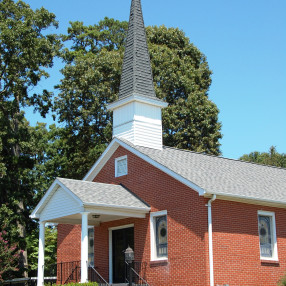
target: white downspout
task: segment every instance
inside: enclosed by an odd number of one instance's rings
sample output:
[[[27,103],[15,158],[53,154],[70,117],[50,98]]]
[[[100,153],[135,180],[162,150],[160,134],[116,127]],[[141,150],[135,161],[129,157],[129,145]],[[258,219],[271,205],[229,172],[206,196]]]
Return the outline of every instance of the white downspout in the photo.
[[[208,228],[209,246],[209,258],[210,276],[210,286],[214,286],[214,276],[213,257],[213,243],[212,224],[212,202],[216,199],[216,195],[212,195],[212,197],[208,202],[206,206],[208,207]]]

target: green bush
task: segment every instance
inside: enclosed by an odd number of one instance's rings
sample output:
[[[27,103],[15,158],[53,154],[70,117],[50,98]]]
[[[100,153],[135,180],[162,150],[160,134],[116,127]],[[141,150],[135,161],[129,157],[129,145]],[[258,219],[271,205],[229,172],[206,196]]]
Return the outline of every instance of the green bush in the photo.
[[[285,274],[278,283],[278,286],[286,286],[286,274]]]
[[[65,286],[97,286],[99,285],[95,282],[88,282],[86,283],[70,283],[63,285]],[[43,285],[48,286],[64,286],[62,285],[53,283],[46,283]]]

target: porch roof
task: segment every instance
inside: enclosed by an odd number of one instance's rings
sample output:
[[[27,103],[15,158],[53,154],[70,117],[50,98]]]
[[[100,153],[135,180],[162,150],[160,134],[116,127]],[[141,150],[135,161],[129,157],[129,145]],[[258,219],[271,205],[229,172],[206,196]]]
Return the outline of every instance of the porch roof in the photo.
[[[31,215],[31,218],[36,218],[45,221],[51,221],[61,223],[67,223],[72,222],[76,223],[81,220],[79,214],[82,212],[88,212],[91,214],[101,214],[101,220],[106,221],[123,218],[124,217],[145,217],[145,214],[150,211],[150,207],[143,201],[122,185],[107,184],[101,183],[69,179],[57,178],[46,193]]]
[[[69,179],[57,178],[57,180],[67,187],[71,191],[82,201],[84,205],[94,205],[119,206],[129,208],[133,208],[144,209],[149,210],[149,206],[138,197],[136,196],[129,190],[122,185],[119,185],[100,183]]]

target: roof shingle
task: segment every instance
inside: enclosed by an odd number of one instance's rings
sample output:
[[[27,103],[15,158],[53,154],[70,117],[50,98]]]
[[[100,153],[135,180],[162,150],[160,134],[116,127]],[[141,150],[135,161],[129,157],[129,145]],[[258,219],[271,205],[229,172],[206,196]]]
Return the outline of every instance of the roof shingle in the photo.
[[[149,207],[142,201],[121,185],[117,185],[100,183],[69,179],[58,178],[56,179],[60,182],[73,193],[85,204],[105,205],[111,206],[133,208],[149,209]]]
[[[147,156],[156,162],[166,167],[177,174],[203,189],[206,193],[245,198],[251,198],[255,200],[260,200],[280,202],[286,204],[286,169],[276,167],[260,165],[238,160],[228,159],[221,157],[172,148],[164,146],[162,150],[158,150],[139,146],[135,146],[126,140],[119,139],[141,153]]]

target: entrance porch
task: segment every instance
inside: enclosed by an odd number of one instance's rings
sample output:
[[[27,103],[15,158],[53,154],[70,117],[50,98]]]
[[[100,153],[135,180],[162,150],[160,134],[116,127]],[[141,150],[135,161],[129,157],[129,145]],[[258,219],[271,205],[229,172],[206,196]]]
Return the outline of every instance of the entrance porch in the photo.
[[[38,279],[37,286],[42,286],[44,282],[44,265],[45,231],[46,223],[77,225],[81,225],[80,252],[80,261],[69,275],[80,276],[80,283],[88,282],[90,270],[95,275],[100,275],[96,269],[89,266],[88,251],[89,247],[88,240],[88,232],[89,226],[98,227],[103,223],[110,222],[127,218],[145,218],[146,214],[150,212],[150,207],[122,185],[115,185],[57,178],[32,213],[31,218],[39,220],[39,245],[38,268]],[[109,229],[109,283],[123,280],[122,272],[125,267],[125,262],[122,258],[122,251],[127,245],[134,244],[134,233],[132,225],[128,225]]]

